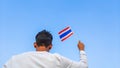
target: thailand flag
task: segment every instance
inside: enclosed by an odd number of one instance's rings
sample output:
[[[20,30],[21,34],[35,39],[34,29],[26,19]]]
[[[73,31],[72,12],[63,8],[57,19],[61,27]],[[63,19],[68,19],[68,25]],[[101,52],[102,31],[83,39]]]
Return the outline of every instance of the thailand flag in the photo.
[[[70,27],[69,26],[65,28],[58,33],[60,37],[61,41],[63,41],[70,37],[73,33]]]

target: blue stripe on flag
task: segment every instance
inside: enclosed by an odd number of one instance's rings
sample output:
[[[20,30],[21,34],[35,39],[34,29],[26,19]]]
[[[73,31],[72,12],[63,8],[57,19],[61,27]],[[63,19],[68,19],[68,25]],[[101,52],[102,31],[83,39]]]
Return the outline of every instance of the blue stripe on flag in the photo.
[[[69,30],[64,33],[60,35],[60,38],[62,38],[67,35],[71,32],[72,32],[71,29]]]

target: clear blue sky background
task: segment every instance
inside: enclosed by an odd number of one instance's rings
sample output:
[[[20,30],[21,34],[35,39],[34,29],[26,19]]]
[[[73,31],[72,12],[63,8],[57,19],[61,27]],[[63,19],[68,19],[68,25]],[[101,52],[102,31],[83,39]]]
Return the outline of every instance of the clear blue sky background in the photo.
[[[40,31],[44,29],[48,30],[52,33],[54,37],[53,44],[53,48],[50,53],[56,53],[56,52],[72,60],[77,61],[79,60],[79,52],[77,48],[78,39],[79,40],[81,40],[85,45],[89,63],[89,68],[120,68],[120,17],[120,1],[118,0],[0,0],[0,67],[9,59],[10,59],[12,55],[20,54],[21,53],[35,50],[33,47],[33,43],[35,40],[34,38],[36,34]],[[63,42],[61,42],[59,38],[58,33],[61,29],[65,28],[67,26],[71,26],[72,29],[74,33],[71,37]]]

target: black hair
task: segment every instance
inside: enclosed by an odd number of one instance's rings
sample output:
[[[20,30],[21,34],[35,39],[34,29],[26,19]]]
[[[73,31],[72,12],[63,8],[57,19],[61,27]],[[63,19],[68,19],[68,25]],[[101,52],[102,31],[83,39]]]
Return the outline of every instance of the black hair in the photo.
[[[35,38],[36,40],[37,45],[39,46],[43,46],[48,47],[51,43],[52,45],[52,42],[53,38],[51,33],[45,30],[43,30],[39,32],[38,33]]]

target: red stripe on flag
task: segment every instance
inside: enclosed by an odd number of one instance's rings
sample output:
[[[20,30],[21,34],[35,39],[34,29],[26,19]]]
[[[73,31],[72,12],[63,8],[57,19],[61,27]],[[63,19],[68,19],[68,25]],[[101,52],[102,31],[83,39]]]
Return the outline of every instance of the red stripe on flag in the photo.
[[[60,34],[66,30],[70,28],[71,27],[66,27],[66,28],[62,30],[57,34]]]
[[[67,36],[60,41],[64,41],[65,40],[73,34],[73,32]]]

